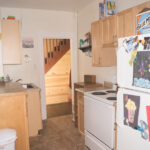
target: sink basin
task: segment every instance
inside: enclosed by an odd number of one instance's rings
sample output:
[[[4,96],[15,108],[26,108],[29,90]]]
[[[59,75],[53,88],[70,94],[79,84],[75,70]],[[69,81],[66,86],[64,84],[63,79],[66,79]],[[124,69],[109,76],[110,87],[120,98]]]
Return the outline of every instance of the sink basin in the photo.
[[[22,84],[22,87],[26,89],[31,88],[35,88],[30,84]]]

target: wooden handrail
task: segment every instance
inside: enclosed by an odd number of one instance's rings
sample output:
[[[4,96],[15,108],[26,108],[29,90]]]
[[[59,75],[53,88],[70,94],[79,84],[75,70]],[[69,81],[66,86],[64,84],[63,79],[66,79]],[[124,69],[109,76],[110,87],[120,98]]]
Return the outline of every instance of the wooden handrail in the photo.
[[[46,39],[43,40],[44,46],[44,52],[45,64],[47,64],[47,43]]]
[[[45,39],[43,40],[44,50],[45,66],[45,72],[46,72],[61,58],[70,48],[70,40],[66,39],[65,40],[63,39]]]

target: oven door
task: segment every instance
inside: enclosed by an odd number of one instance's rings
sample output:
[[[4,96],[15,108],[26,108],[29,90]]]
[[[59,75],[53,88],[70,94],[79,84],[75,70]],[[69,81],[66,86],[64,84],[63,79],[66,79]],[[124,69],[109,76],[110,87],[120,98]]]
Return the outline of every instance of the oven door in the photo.
[[[90,133],[98,139],[104,144],[108,146],[111,149],[115,148],[114,147],[114,135],[115,111],[115,107],[111,105],[101,102],[103,101],[96,100],[87,96],[84,96],[84,106],[85,114],[84,112],[85,122],[85,130]]]

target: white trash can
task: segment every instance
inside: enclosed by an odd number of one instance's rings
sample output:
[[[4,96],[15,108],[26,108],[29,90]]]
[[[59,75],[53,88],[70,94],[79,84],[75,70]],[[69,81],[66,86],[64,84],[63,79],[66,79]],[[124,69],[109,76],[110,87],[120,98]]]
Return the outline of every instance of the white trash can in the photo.
[[[12,129],[0,129],[0,150],[15,150],[15,142],[17,137],[16,136],[16,131]]]

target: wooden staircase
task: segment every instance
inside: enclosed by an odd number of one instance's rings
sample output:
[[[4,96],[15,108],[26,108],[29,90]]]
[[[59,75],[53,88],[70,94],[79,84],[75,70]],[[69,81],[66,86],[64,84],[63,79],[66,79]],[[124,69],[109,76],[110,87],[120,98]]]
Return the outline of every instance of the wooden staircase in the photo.
[[[43,40],[44,46],[44,50],[45,66],[45,73],[47,73],[60,59],[61,58],[62,58],[67,51],[70,50],[70,40],[68,39],[45,39]]]

